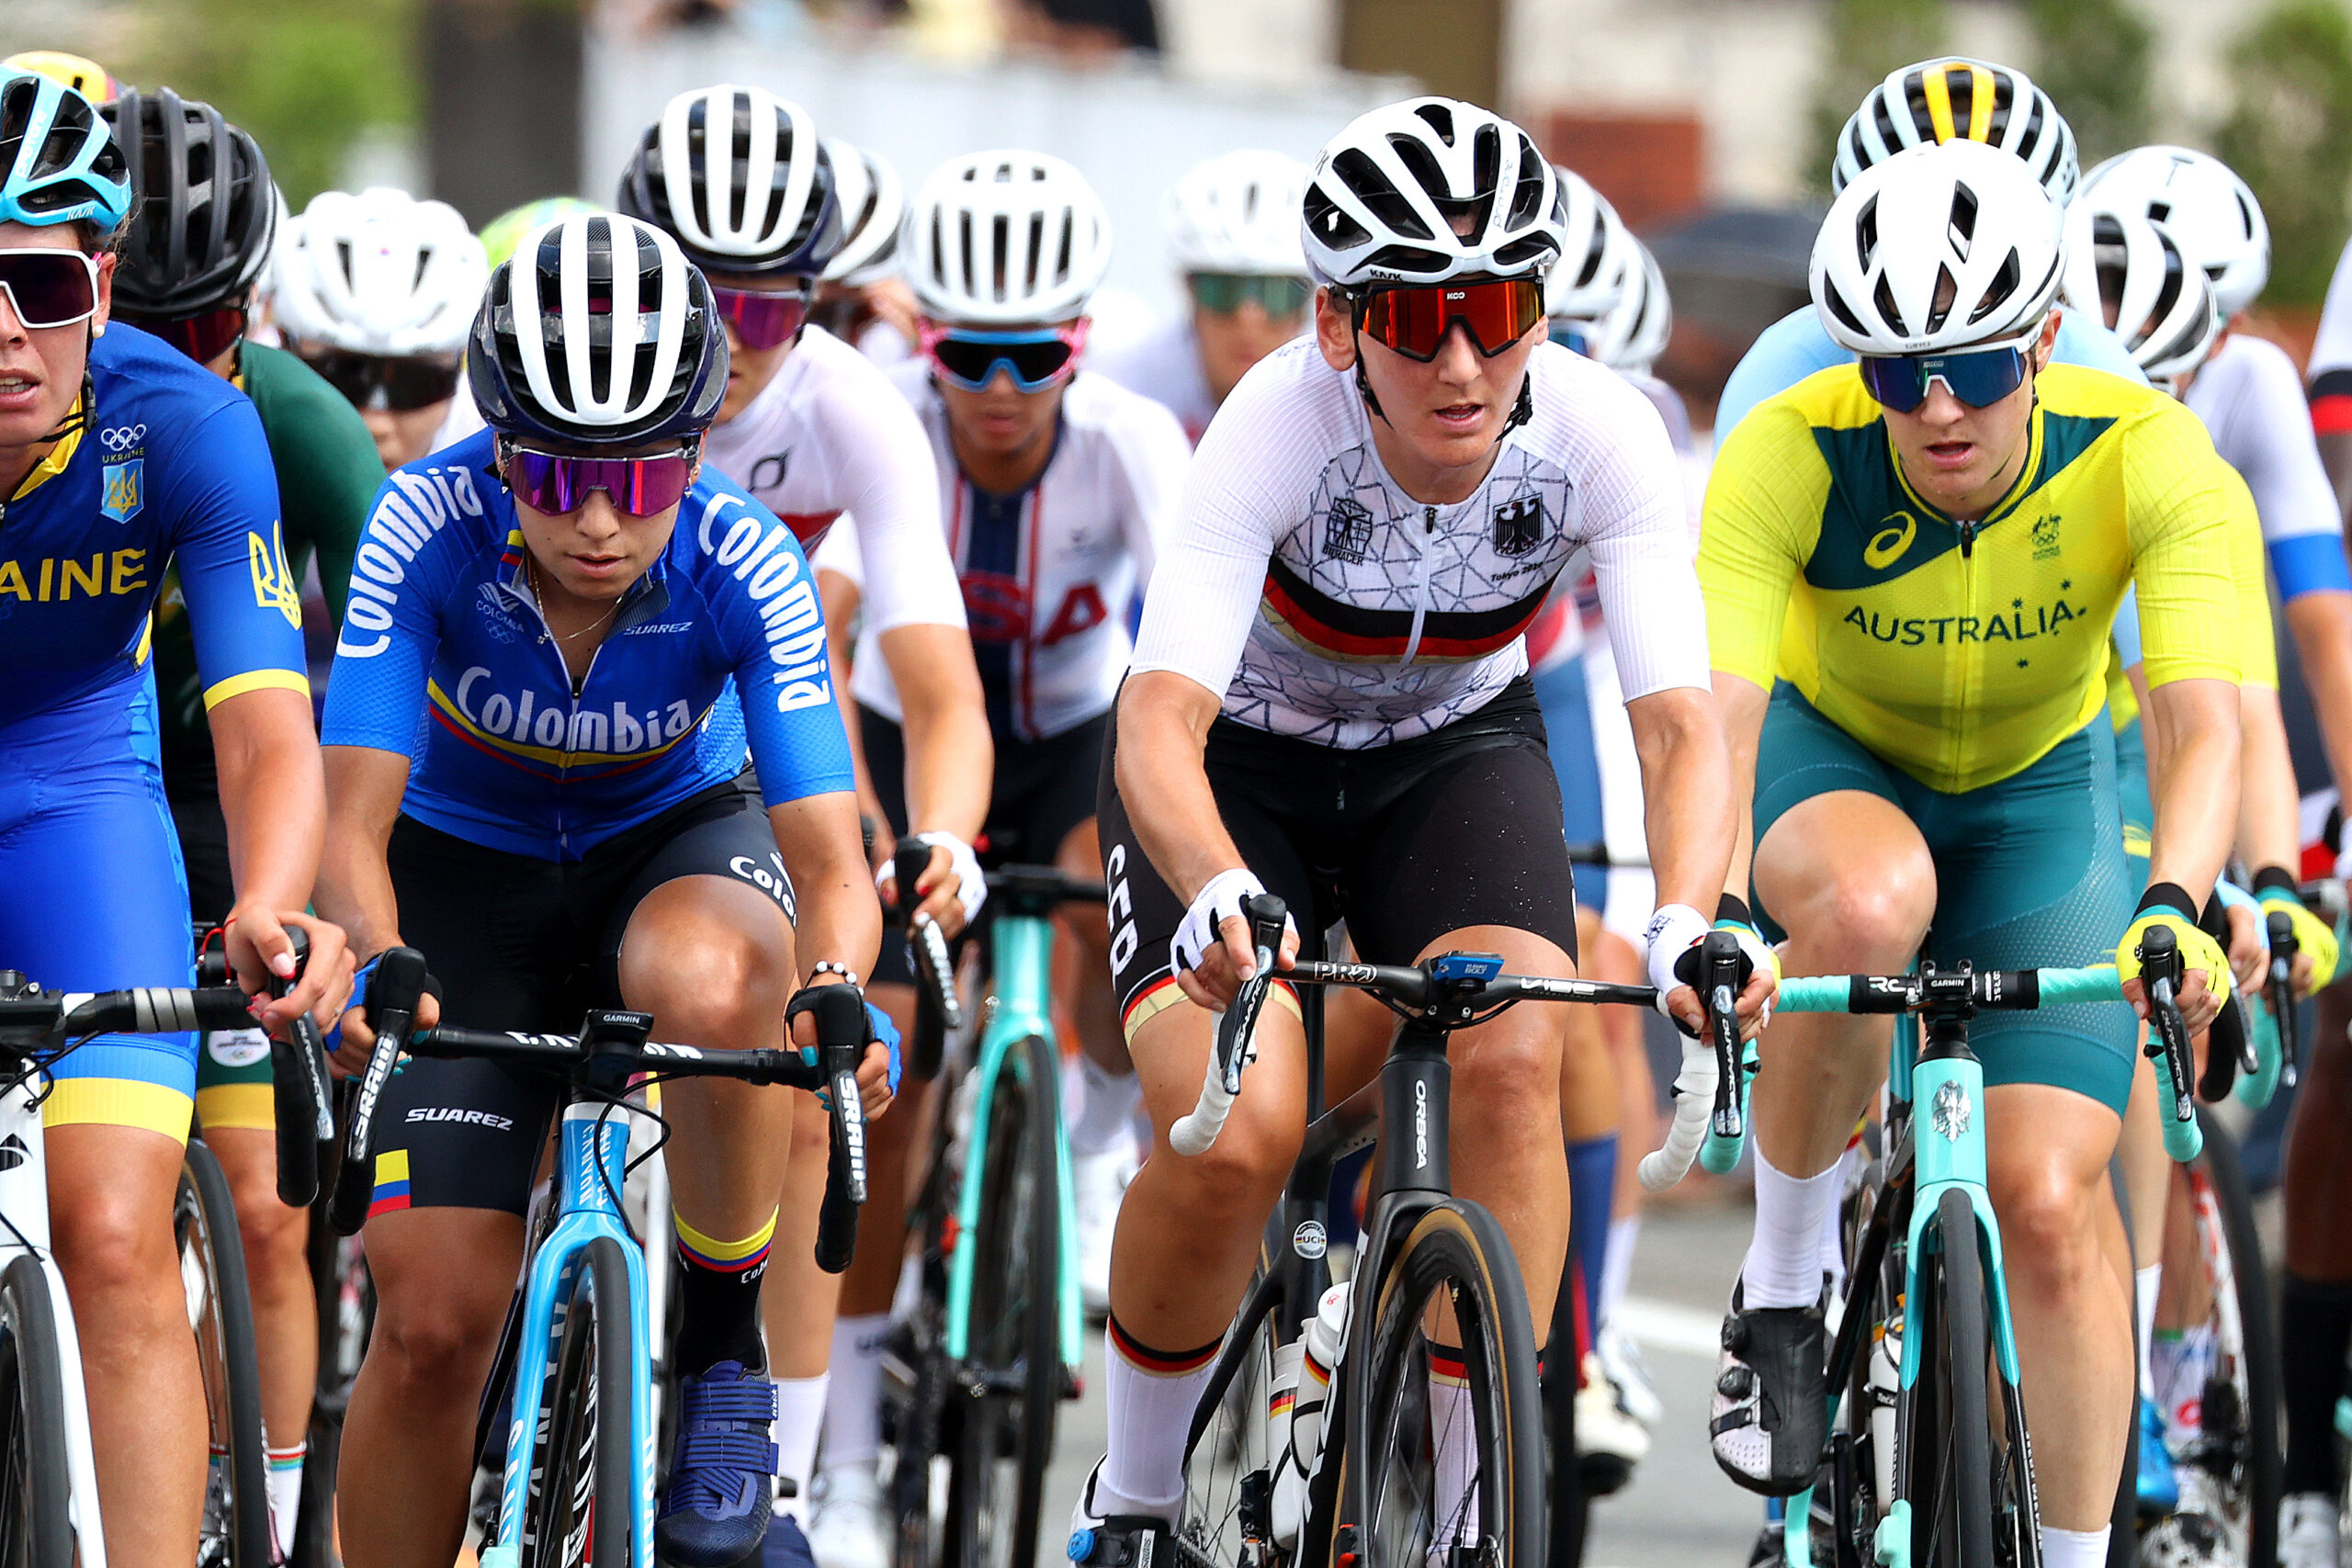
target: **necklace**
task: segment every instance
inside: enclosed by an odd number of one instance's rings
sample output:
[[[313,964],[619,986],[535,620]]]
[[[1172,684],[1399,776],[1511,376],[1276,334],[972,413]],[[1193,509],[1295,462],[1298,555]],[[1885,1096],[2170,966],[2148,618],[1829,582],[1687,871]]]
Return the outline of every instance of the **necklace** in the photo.
[[[543,622],[561,644],[569,645],[601,626],[614,615],[621,601],[616,599],[604,614],[586,625],[571,633],[554,633],[551,623],[546,618],[547,601],[534,558],[526,555],[526,565],[535,597],[538,602]]]

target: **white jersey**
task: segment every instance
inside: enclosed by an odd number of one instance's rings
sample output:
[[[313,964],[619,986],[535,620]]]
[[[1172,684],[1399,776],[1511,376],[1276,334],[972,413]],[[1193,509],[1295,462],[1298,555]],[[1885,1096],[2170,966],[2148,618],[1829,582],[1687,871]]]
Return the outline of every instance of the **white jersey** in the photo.
[[[993,729],[1001,737],[1033,741],[1062,733],[1109,710],[1132,652],[1127,607],[1152,575],[1158,539],[1174,505],[1191,452],[1180,428],[1162,407],[1091,372],[1080,372],[1065,388],[1054,452],[1038,481],[1016,496],[985,493],[964,478],[952,450],[945,408],[923,362],[910,362],[891,374],[912,403],[937,458],[947,549],[958,576]],[[902,714],[886,663],[875,655],[871,618],[860,634],[851,688],[859,701],[896,721]],[[817,565],[864,581],[862,537],[856,549],[828,540]]]
[[[2219,455],[2244,478],[2256,503],[2268,556],[2282,601],[2316,590],[2352,589],[2352,571],[2347,571],[2335,491],[2322,466],[2300,378],[2289,355],[2275,344],[2235,331],[2195,375],[2183,400],[2206,425]]]
[[[1089,356],[1089,367],[1132,391],[1160,403],[1177,417],[1190,441],[1197,445],[1217,409],[1205,377],[1190,315],[1182,313],[1143,339]]]
[[[938,468],[923,432],[886,374],[847,344],[811,325],[775,376],[737,417],[712,427],[706,439],[705,457],[777,514],[812,553],[838,518],[849,514],[863,555],[880,563],[865,592],[863,625],[868,636],[913,624],[966,625],[953,566],[942,546]]]
[[[1540,344],[1529,360],[1532,418],[1506,434],[1487,478],[1465,502],[1436,506],[1411,499],[1385,470],[1352,375],[1329,367],[1313,340],[1298,340],[1253,367],[1226,402],[1197,452],[1155,594],[1148,596],[1135,669],[1174,671],[1223,695],[1223,713],[1242,724],[1342,749],[1363,749],[1421,736],[1478,708],[1528,668],[1522,636],[1576,550],[1589,548],[1625,697],[1710,683],[1702,604],[1692,562],[1675,456],[1656,408],[1617,374],[1557,344]]]

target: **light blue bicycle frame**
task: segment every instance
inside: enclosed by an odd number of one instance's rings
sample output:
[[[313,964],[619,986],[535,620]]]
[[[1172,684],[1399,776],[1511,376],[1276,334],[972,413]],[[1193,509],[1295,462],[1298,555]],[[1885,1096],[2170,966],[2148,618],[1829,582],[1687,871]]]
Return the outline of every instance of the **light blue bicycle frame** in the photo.
[[[615,1198],[623,1189],[630,1122],[609,1105],[592,1101],[568,1104],[562,1114],[555,1190],[560,1212],[551,1233],[531,1258],[525,1290],[496,1542],[482,1547],[481,1568],[517,1568],[526,1523],[534,1443],[550,1357],[583,1251],[598,1236],[616,1240],[627,1263],[631,1371],[627,1409],[631,1452],[637,1456],[637,1476],[628,1499],[633,1559],[639,1568],[652,1568],[654,1458],[650,1346],[646,1273],[642,1250],[625,1224]],[[614,1419],[617,1390],[598,1389],[598,1421]],[[611,1303],[598,1303],[599,1312],[612,1311]]]
[[[990,920],[995,1005],[981,1035],[971,1074],[978,1083],[957,1199],[956,1245],[950,1260],[944,1332],[944,1353],[959,1363],[968,1355],[970,1303],[978,1258],[976,1247],[994,1090],[1009,1059],[1016,1075],[1028,1075],[1028,1058],[1012,1049],[1032,1033],[1055,1045],[1049,1002],[1053,934],[1049,918],[1007,907]],[[1080,1365],[1083,1346],[1069,1149],[1061,1120],[1059,1084],[1029,1085],[1033,1102],[1049,1112],[1056,1151],[1057,1229],[1059,1237],[1057,1310],[1063,1361],[1073,1372]]]

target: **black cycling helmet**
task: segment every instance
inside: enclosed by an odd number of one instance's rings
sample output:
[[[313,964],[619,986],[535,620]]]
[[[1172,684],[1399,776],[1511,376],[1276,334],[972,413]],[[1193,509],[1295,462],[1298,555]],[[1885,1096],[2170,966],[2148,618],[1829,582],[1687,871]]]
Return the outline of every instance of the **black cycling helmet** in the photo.
[[[240,302],[268,263],[277,221],[277,196],[262,152],[250,135],[233,127],[213,107],[161,87],[152,92],[128,90],[101,109],[127,154],[133,210],[119,238],[113,292],[118,308],[134,316],[171,321]]]
[[[669,436],[694,437],[709,426],[725,394],[729,355],[707,282],[666,232],[630,218],[575,212],[524,235],[512,258],[493,270],[470,337],[466,367],[473,397],[485,423],[503,435],[597,446],[629,446]]]
[[[621,177],[616,209],[668,231],[695,264],[722,273],[763,276],[820,276],[846,241],[831,160],[804,109],[757,87],[721,85],[677,95],[647,131]]]

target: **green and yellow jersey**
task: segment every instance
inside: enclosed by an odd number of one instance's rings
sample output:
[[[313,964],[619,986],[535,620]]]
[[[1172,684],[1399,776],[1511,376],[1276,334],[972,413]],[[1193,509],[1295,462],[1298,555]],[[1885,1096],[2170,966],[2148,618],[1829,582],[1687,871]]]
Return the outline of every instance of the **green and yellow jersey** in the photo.
[[[2108,697],[2109,630],[2126,589],[2137,581],[2145,668],[2151,686],[2195,677],[2239,682],[2252,642],[2233,556],[2239,534],[2251,537],[2258,595],[2260,536],[2243,483],[2218,456],[2197,416],[2164,393],[2100,372],[2056,363],[2039,374],[2027,460],[2012,491],[1979,522],[1957,522],[1927,502],[1905,481],[1879,407],[1850,364],[1821,371],[1758,406],[1724,441],[1709,480],[1699,562],[1713,668],[1766,687],[1785,678],[1829,721],[1924,784],[1947,794],[1973,790],[2022,772],[2098,713]]]

